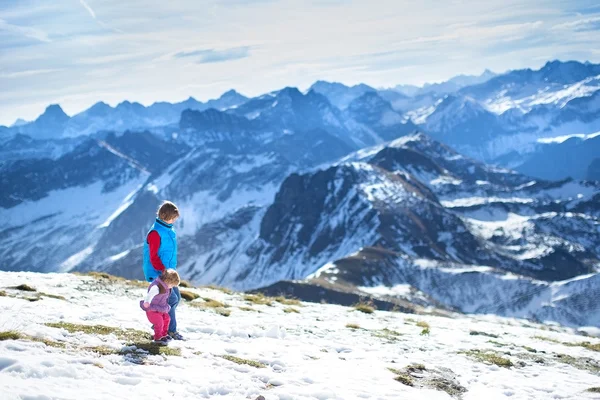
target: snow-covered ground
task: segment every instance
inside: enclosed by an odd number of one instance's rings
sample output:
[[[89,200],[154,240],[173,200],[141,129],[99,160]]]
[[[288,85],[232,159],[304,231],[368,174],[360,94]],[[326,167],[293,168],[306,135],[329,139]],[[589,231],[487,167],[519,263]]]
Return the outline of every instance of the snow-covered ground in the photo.
[[[202,295],[192,303],[201,303],[207,298],[226,303],[225,309],[199,308],[184,302],[178,310],[180,330],[189,340],[170,344],[167,350],[181,355],[146,355],[136,352],[118,332],[110,334],[75,332],[59,327],[49,327],[47,323],[65,323],[130,328],[150,332],[149,325],[137,302],[146,290],[125,281],[113,282],[95,277],[64,274],[0,273],[0,305],[2,312],[0,331],[17,331],[23,338],[0,341],[0,391],[2,400],[25,399],[167,399],[217,398],[222,399],[256,399],[260,394],[267,400],[302,399],[493,399],[590,399],[599,397],[586,389],[600,386],[600,353],[579,345],[583,342],[599,343],[597,339],[576,335],[571,329],[540,325],[521,320],[484,316],[436,317],[377,311],[369,315],[346,307],[323,304],[287,305],[274,301],[271,306],[254,304],[245,300],[243,294],[230,294],[214,289],[183,289]],[[489,361],[488,350],[514,364],[505,368],[477,359],[482,357]],[[263,368],[235,363],[222,356],[232,356],[261,363]],[[33,286],[38,292],[25,292],[10,288],[22,284]],[[101,346],[103,356],[87,348]],[[231,311],[229,316],[217,314],[219,310]],[[453,397],[433,386],[455,393]],[[429,324],[429,334],[424,334],[425,323]],[[26,300],[42,296],[37,302]],[[356,324],[353,330],[346,324]]]

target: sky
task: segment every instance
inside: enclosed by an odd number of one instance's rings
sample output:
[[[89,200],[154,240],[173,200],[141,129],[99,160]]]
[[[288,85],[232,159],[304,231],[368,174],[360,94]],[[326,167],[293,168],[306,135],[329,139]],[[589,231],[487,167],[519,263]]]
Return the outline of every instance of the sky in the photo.
[[[600,62],[600,4],[595,0],[422,0],[418,2],[401,0],[16,0],[0,0],[0,124],[10,125],[18,118],[33,120],[50,104],[59,103],[70,116],[101,100],[113,106],[126,99],[148,105],[156,101],[180,101],[192,96],[199,100],[215,98],[232,87],[250,97],[288,86],[297,86],[303,91],[318,79],[354,84],[362,82],[377,87],[442,81],[459,74],[481,74],[486,68],[496,72],[525,68],[540,68],[546,61],[555,59]]]

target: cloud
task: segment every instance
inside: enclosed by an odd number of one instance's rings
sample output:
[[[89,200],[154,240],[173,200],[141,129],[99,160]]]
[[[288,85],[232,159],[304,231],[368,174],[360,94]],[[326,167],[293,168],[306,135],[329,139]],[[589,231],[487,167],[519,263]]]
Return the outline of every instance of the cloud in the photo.
[[[582,19],[561,24],[554,26],[554,29],[562,29],[571,30],[577,32],[581,32],[596,31],[600,30],[600,17],[594,17],[590,18]]]
[[[175,54],[174,58],[196,58],[196,61],[201,64],[206,63],[215,63],[236,60],[246,58],[250,56],[250,46],[241,46],[243,47],[238,47],[220,50],[208,49],[189,51],[183,51]]]
[[[81,5],[86,9],[93,19],[96,19],[96,15],[94,11],[84,0],[80,0]]]
[[[51,42],[51,40],[45,32],[41,30],[35,28],[23,26],[15,25],[9,23],[2,19],[0,19],[0,31],[5,31],[13,33],[34,39],[43,42]]]
[[[55,72],[60,70],[58,69],[39,69],[35,70],[28,70],[12,72],[0,72],[0,78],[8,78],[6,79],[13,78],[28,77],[36,75],[45,74]]]

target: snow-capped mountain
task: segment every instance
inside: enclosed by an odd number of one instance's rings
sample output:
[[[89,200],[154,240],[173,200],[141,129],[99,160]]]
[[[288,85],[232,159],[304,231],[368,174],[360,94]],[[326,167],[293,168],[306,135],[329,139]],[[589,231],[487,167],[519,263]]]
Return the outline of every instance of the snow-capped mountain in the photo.
[[[207,154],[190,155],[190,164],[199,166],[198,172],[185,171],[208,185],[213,185],[200,171],[208,170],[204,165],[218,164],[234,187],[230,195],[201,191],[195,202],[182,203],[183,219],[179,229],[182,236],[182,273],[199,283],[216,283],[244,289],[260,287],[282,280],[313,277],[313,283],[366,293],[386,292],[382,289],[403,285],[410,288],[399,294],[407,300],[447,306],[467,312],[485,312],[553,320],[572,325],[595,323],[588,313],[570,310],[574,303],[564,296],[558,296],[551,307],[535,303],[549,293],[571,292],[572,299],[598,289],[596,273],[600,260],[600,245],[598,241],[600,184],[571,181],[554,182],[538,181],[510,171],[490,167],[467,158],[421,133],[348,156],[327,169],[291,174],[279,185],[270,186],[272,199],[251,197],[269,181],[274,183],[278,178],[244,169],[256,188],[254,192],[238,175],[229,173],[225,159],[207,163]],[[87,262],[101,255],[103,270],[139,278],[139,270],[129,267],[140,263],[139,245],[122,255],[122,248],[112,248],[113,256],[103,250],[111,246],[101,244]],[[146,203],[152,191],[178,198],[177,187],[188,188],[194,181],[179,183],[181,165],[168,172],[170,187],[154,187],[166,177],[159,177],[140,195],[140,203]],[[133,214],[136,207],[131,207],[114,221],[122,226],[143,225],[144,216],[135,220],[122,219]],[[460,296],[461,285],[477,285],[470,296]],[[196,211],[203,204],[212,214],[200,216]],[[237,193],[245,193],[249,200],[240,201]],[[600,305],[592,302],[589,306],[593,311]],[[190,220],[199,222],[190,230]],[[266,164],[267,171],[273,171],[272,164]],[[282,164],[274,169],[283,170],[287,164]]]
[[[578,172],[577,178],[596,176],[595,136],[586,131],[571,150],[543,142],[563,128],[591,129],[598,122],[595,65],[550,63],[538,71],[513,71],[449,94],[426,93],[413,97],[361,85],[351,88],[321,81],[305,93],[290,87],[248,100],[232,90],[210,104],[189,99],[179,104],[157,103],[149,107],[126,101],[114,107],[101,103],[71,118],[54,105],[34,122],[3,130],[0,155],[0,212],[5,222],[0,230],[2,269],[46,271],[99,270],[139,279],[141,243],[161,199],[174,200],[183,214],[176,227],[180,236],[181,272],[196,283],[213,283],[250,290],[286,280],[312,278],[307,284],[360,294],[385,292],[409,302],[461,310],[552,319],[570,325],[596,323],[573,308],[578,298],[595,292],[599,257],[600,184],[571,180],[541,180],[563,175],[540,175],[527,166]],[[498,114],[487,100],[508,89],[520,105]],[[535,178],[468,158],[509,163]],[[457,287],[462,282],[488,289],[464,289],[465,296],[444,287]],[[548,163],[535,160],[552,158],[552,150],[565,155]],[[419,128],[431,134],[409,134]],[[577,168],[568,163],[577,157]],[[497,300],[505,292],[506,302]]]
[[[455,92],[464,87],[483,83],[498,75],[498,74],[486,69],[481,75],[459,75],[452,78],[447,81],[439,83],[426,83],[421,87],[413,85],[397,85],[393,89],[408,96],[413,97],[429,93],[433,93],[438,95],[442,95]]]
[[[343,111],[346,107],[354,100],[369,92],[377,92],[377,90],[365,84],[361,84],[350,87],[337,82],[318,81],[311,86],[310,90],[314,91],[323,95],[328,98],[331,103]]]
[[[560,140],[538,143],[535,150],[525,157],[520,157],[521,162],[514,168],[523,173],[538,178],[556,180],[568,178],[581,179],[600,180],[598,175],[590,174],[590,170],[594,171],[592,164],[600,155],[600,134],[587,136],[583,135],[562,138],[563,141]]]
[[[483,83],[467,86],[441,97],[414,96],[413,107],[404,105],[405,114],[434,137],[456,148],[462,153],[487,162],[506,162],[508,166],[514,167],[524,162],[529,154],[537,149],[536,143],[540,139],[576,134],[589,134],[600,131],[600,107],[598,102],[600,90],[600,65],[587,63],[554,61],[548,63],[538,70],[529,69],[512,71],[493,77]]]
[[[88,109],[69,118],[58,105],[50,105],[43,114],[31,123],[22,123],[5,129],[5,135],[16,134],[25,134],[35,139],[57,139],[92,134],[102,131],[124,132],[128,130],[139,130],[178,123],[182,112],[187,109],[196,110],[203,110],[211,108],[220,109],[226,109],[240,105],[249,99],[231,89],[219,98],[205,103],[200,102],[191,97],[183,102],[175,103],[159,102],[146,107],[139,103],[126,101],[120,103],[114,108],[103,102],[98,102]]]

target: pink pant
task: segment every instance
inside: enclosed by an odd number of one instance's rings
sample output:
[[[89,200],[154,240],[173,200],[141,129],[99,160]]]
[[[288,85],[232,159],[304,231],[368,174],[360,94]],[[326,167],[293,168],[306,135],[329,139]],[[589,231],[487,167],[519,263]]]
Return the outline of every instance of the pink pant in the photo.
[[[154,339],[158,340],[162,338],[168,334],[168,329],[170,321],[170,317],[169,317],[168,313],[162,313],[154,311],[146,311],[147,317],[149,321],[153,324],[154,332]]]

